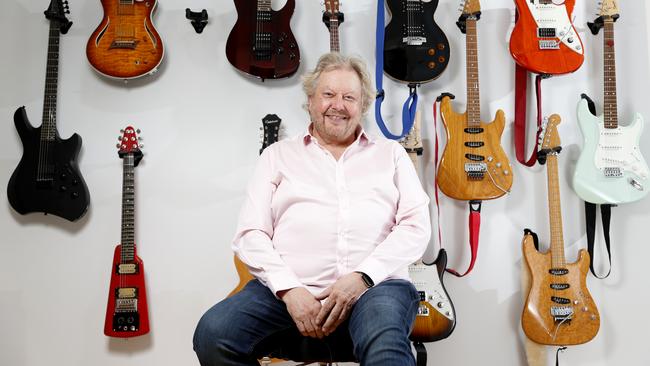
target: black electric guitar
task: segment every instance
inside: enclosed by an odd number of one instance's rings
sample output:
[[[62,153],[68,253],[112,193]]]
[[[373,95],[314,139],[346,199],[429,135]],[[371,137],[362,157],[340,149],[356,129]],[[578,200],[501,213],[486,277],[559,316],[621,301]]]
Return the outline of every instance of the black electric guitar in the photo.
[[[297,71],[300,61],[300,55],[297,43],[290,27],[290,22],[295,6],[295,0],[287,0],[285,5],[279,12],[271,9],[271,0],[234,0],[238,15],[237,21],[229,35],[226,45],[226,56],[230,63],[241,72],[264,79],[273,79],[289,77]]]
[[[325,11],[323,14],[322,20],[328,29],[330,33],[330,52],[340,52],[340,48],[339,33],[338,29],[340,24],[344,21],[344,14],[339,11],[340,1],[338,0],[325,0]]]
[[[447,255],[445,249],[441,249],[435,262],[426,265],[421,259],[410,265],[408,269],[410,278],[420,295],[420,303],[410,339],[417,343],[437,341],[448,337],[454,330],[456,323],[456,318],[454,306],[443,284],[443,277],[447,263]],[[420,131],[420,112],[417,110],[413,127],[407,136],[400,142],[409,155],[417,170],[417,158],[423,154],[423,146]]]
[[[74,222],[84,215],[89,205],[89,191],[78,169],[77,158],[81,145],[81,137],[76,133],[66,140],[60,139],[56,126],[57,90],[59,59],[59,42],[61,33],[66,34],[73,23],[65,17],[69,10],[67,1],[52,0],[45,14],[50,23],[43,114],[41,127],[33,127],[29,121],[24,106],[17,109],[14,115],[14,122],[23,146],[23,155],[8,184],[7,195],[10,203],[16,212],[23,214],[38,212],[55,215]]]
[[[421,83],[433,80],[440,76],[449,62],[450,53],[449,44],[446,36],[434,20],[434,14],[438,5],[439,0],[386,0],[391,16],[391,20],[385,29],[384,48],[384,72],[393,79],[404,82],[413,83]]]

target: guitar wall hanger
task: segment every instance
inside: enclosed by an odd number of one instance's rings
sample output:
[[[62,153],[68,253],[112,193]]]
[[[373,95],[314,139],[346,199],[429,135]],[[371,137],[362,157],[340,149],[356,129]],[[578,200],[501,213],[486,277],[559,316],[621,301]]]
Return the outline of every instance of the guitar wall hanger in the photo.
[[[206,9],[204,9],[200,12],[194,12],[189,9],[191,8],[186,8],[186,18],[190,20],[192,25],[197,33],[201,34],[208,21],[208,14]]]

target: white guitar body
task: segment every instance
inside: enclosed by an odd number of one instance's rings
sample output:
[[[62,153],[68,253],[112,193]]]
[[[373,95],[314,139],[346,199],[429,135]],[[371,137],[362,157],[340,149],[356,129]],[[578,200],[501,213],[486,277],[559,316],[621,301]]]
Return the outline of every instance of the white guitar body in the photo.
[[[583,148],[577,163],[573,178],[573,187],[575,191],[584,201],[597,204],[616,204],[636,201],[645,197],[650,190],[648,182],[649,170],[639,148],[639,140],[643,130],[644,122],[642,116],[637,113],[632,123],[627,126],[619,126],[614,129],[605,129],[603,115],[596,117],[591,114],[586,100],[582,99],[578,105],[578,120],[583,136]]]
[[[584,51],[581,40],[570,19],[565,5],[547,4],[541,4],[539,0],[534,1],[525,1],[538,27],[539,49],[556,49],[560,47],[555,38],[559,39],[564,45],[579,54],[583,54]],[[545,34],[545,30],[553,30],[551,34]]]
[[[449,320],[454,321],[455,315],[453,305],[445,290],[441,281],[435,265],[425,265],[420,261],[409,266],[409,275],[415,288],[420,292],[421,300],[427,302],[438,312]],[[428,309],[421,305],[418,311],[418,316],[429,316]]]

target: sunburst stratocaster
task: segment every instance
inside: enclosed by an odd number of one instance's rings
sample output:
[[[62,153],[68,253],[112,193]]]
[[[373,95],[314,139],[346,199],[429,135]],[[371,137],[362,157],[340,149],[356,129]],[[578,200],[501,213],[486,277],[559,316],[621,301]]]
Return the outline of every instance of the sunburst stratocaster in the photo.
[[[454,307],[444,285],[443,280],[447,262],[447,255],[445,249],[440,249],[435,263],[425,264],[421,259],[410,265],[408,269],[410,278],[420,296],[420,302],[416,318],[409,338],[415,342],[431,342],[447,338],[454,330],[456,323],[456,317]],[[407,152],[417,170],[417,161],[424,151],[420,132],[421,120],[421,113],[417,110],[413,127],[407,136],[400,142]]]
[[[576,30],[571,21],[571,17],[575,4],[575,0],[515,0],[518,17],[510,39],[510,51],[517,64],[532,72],[540,74],[563,74],[573,72],[581,66],[584,60],[584,50],[582,42]]]
[[[580,197],[588,202],[598,204],[616,204],[636,201],[645,197],[650,190],[648,182],[650,172],[638,146],[644,125],[643,117],[637,113],[631,123],[625,126],[618,125],[614,23],[619,17],[616,0],[603,0],[601,7],[600,16],[591,27],[597,31],[599,26],[604,28],[604,113],[597,117],[590,112],[587,100],[582,99],[578,105],[578,120],[584,143],[573,177],[573,188]]]
[[[104,76],[121,79],[132,79],[155,72],[162,61],[164,53],[163,41],[154,26],[151,17],[158,0],[101,0],[104,15],[101,22],[88,41],[86,49],[87,58],[94,69]]]
[[[125,338],[139,336],[149,332],[149,323],[145,282],[145,275],[143,263],[136,253],[135,236],[135,179],[134,175],[136,167],[142,158],[142,154],[138,141],[139,139],[134,128],[129,126],[123,130],[123,134],[118,145],[119,155],[123,160],[122,222],[121,239],[121,244],[116,246],[111,269],[111,277],[104,331],[106,336]]]
[[[577,262],[566,263],[564,250],[557,156],[561,149],[557,126],[560,122],[559,115],[551,115],[545,129],[540,146],[540,154],[546,157],[547,168],[550,233],[551,242],[549,252],[541,253],[536,250],[532,235],[526,235],[523,240],[523,256],[526,264],[523,269],[531,272],[532,281],[522,314],[522,327],[527,337],[537,343],[549,345],[572,345],[585,343],[595,337],[599,329],[600,321],[599,313],[586,285],[586,279],[589,269],[589,254],[583,249],[579,250]]]
[[[498,198],[509,191],[513,180],[512,170],[508,159],[500,144],[501,135],[505,125],[505,116],[502,110],[497,111],[495,120],[490,124],[483,123],[480,119],[479,74],[476,24],[480,16],[480,5],[478,0],[466,0],[462,14],[457,24],[466,35],[467,103],[467,111],[463,114],[456,113],[452,108],[450,95],[446,95],[442,98],[440,109],[447,136],[447,142],[439,166],[437,179],[440,190],[448,196],[458,200],[484,200]]]

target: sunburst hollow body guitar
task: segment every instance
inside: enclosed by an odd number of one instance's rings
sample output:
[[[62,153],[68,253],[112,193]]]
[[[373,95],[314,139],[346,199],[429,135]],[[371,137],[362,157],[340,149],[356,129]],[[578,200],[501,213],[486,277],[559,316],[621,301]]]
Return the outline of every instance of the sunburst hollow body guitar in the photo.
[[[594,116],[591,112],[587,101],[583,98],[578,105],[578,121],[583,137],[583,148],[577,163],[573,179],[573,188],[580,197],[588,202],[598,204],[618,204],[636,201],[645,197],[650,190],[648,182],[650,172],[639,147],[639,141],[643,131],[644,123],[643,117],[637,113],[631,123],[625,126],[618,125],[614,23],[619,18],[617,2],[613,0],[606,0],[602,2],[599,20],[590,27],[604,27],[604,110],[602,115]]]
[[[103,19],[88,41],[86,49],[87,57],[90,63],[95,70],[104,76],[121,79],[131,79],[143,76],[155,72],[162,61],[164,53],[163,41],[154,26],[151,17],[157,4],[157,0],[101,0],[104,14]]]
[[[447,142],[439,166],[437,178],[439,189],[449,197],[459,200],[484,200],[498,198],[509,191],[513,181],[512,170],[508,159],[500,144],[501,135],[505,125],[505,116],[502,110],[497,111],[495,120],[491,123],[483,123],[480,119],[479,77],[477,37],[476,25],[480,15],[480,5],[478,0],[466,0],[461,17],[457,24],[466,35],[467,56],[467,111],[463,114],[456,113],[452,108],[450,95],[443,96],[441,103],[441,114],[447,136]]]
[[[532,235],[526,235],[523,240],[523,256],[526,264],[524,270],[530,271],[532,281],[522,314],[522,327],[528,338],[538,343],[548,345],[573,345],[585,343],[595,337],[599,329],[600,321],[599,313],[586,285],[586,278],[589,271],[589,254],[583,249],[579,250],[577,262],[566,263],[564,250],[557,156],[561,150],[557,127],[561,118],[557,115],[552,115],[546,127],[540,151],[546,156],[548,183],[549,216],[551,245],[548,253],[537,252]]]
[[[517,64],[532,72],[543,74],[563,74],[573,72],[581,66],[584,60],[584,50],[582,42],[576,30],[571,21],[571,17],[575,4],[575,0],[515,0],[518,17],[510,39],[510,51]]]

